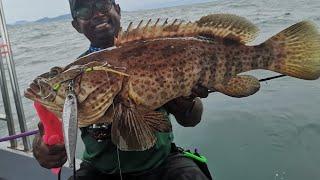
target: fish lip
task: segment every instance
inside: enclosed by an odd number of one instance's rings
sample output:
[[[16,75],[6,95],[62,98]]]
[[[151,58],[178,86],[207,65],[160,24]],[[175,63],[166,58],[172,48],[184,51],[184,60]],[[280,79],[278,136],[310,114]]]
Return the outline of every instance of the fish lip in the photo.
[[[29,99],[34,100],[42,98],[38,95],[38,94],[34,92],[32,88],[31,89],[30,87],[26,89],[24,93],[24,96]]]
[[[50,95],[50,91],[48,95],[45,95],[43,91],[44,87],[46,87],[48,85],[47,82],[40,77],[38,77],[31,83],[24,93],[24,96],[28,98],[34,100],[41,99],[45,99],[47,98],[43,98]]]

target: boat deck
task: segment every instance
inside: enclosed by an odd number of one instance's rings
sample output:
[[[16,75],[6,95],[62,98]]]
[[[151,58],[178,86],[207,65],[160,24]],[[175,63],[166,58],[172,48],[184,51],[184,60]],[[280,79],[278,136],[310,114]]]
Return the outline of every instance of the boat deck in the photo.
[[[30,180],[57,180],[58,178],[57,176],[51,173],[51,171],[41,167],[38,163],[33,157],[32,154],[27,153],[9,149],[1,149],[0,147],[0,180],[25,180],[23,179]],[[72,175],[72,170],[69,168],[64,167],[62,171],[61,178],[63,180],[65,180]]]

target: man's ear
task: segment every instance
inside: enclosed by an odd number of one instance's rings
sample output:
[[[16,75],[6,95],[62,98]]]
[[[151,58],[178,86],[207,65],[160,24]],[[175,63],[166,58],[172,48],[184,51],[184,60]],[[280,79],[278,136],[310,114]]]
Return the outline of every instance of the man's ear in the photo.
[[[71,22],[73,27],[80,33],[82,33],[82,31],[77,20],[73,19],[72,22]]]
[[[120,4],[115,4],[114,6],[117,13],[121,16],[121,9],[119,5]]]

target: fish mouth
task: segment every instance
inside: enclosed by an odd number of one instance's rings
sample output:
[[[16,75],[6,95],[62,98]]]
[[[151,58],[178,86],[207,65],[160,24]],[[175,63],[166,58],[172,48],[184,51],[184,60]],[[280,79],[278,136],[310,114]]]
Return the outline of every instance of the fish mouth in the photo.
[[[29,87],[25,90],[24,94],[24,98],[25,97],[31,100],[35,100],[33,101],[41,99],[41,96],[37,95],[39,94],[37,93],[30,87]]]
[[[39,78],[37,79],[35,79],[29,86],[24,93],[24,96],[29,99],[34,100],[53,100],[51,99],[55,97],[55,94],[50,91],[51,88],[52,90],[51,86],[41,79]]]

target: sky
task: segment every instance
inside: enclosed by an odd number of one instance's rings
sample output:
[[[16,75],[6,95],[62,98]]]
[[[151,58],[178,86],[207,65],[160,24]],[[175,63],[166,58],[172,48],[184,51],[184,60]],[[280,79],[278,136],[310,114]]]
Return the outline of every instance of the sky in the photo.
[[[6,19],[7,23],[11,24],[17,21],[23,20],[32,21],[45,17],[55,17],[61,15],[66,14],[70,12],[69,7],[68,0],[2,0],[3,5]],[[159,7],[166,7],[174,5],[190,4],[196,2],[207,2],[211,0],[150,0],[116,0],[116,2],[120,4],[121,8],[126,11],[131,11],[141,9],[147,9]]]

